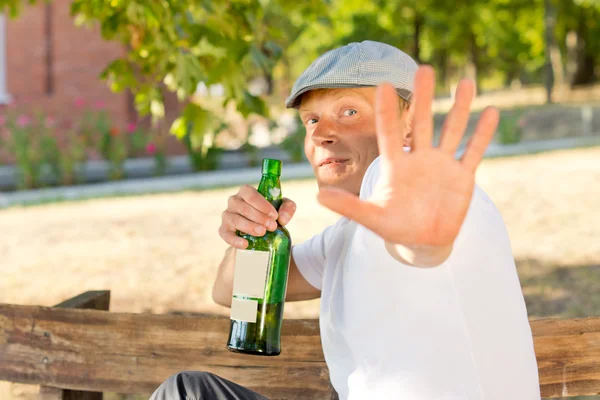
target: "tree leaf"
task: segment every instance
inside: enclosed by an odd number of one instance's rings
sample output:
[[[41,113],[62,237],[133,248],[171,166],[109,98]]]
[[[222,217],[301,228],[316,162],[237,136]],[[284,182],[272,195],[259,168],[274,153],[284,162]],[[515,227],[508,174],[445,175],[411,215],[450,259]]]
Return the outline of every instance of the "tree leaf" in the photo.
[[[201,143],[203,138],[206,133],[213,129],[214,125],[219,120],[210,111],[203,108],[195,103],[190,103],[185,106],[182,116],[176,119],[171,126],[170,132],[181,140],[187,135],[192,136],[192,143],[196,144]]]
[[[267,117],[268,117],[269,113],[268,109],[265,102],[259,97],[251,95],[248,91],[244,90],[241,102],[238,103],[238,111],[246,118],[252,113]]]

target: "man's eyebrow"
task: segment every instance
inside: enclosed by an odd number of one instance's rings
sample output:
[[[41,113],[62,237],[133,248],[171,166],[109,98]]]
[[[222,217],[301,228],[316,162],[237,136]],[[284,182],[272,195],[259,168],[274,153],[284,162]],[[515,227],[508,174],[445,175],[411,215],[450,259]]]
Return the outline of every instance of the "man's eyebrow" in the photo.
[[[342,90],[341,89],[337,95],[333,95],[333,101],[337,101],[344,98],[349,97],[349,98],[361,100],[366,102],[369,103],[369,101],[365,95],[360,91],[351,89],[350,91]],[[305,106],[300,106],[298,110],[300,112],[306,111],[310,111],[310,108],[304,107]]]
[[[362,100],[368,102],[368,100],[364,94],[359,91],[355,90],[350,91],[352,92],[343,92],[341,93],[337,96],[335,96],[334,100],[339,100],[346,97],[350,97],[350,98]]]

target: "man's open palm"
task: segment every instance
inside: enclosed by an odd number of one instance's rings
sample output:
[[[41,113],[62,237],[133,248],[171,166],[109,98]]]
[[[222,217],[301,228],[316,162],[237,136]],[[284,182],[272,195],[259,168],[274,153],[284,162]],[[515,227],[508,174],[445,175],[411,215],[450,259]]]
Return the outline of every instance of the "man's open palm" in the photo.
[[[465,79],[459,83],[456,94],[456,100],[445,121],[439,146],[433,147],[433,125],[432,106],[435,84],[435,73],[430,66],[421,66],[416,73],[411,113],[405,113],[400,120],[398,97],[393,87],[387,83],[377,88],[376,109],[376,127],[381,166],[381,174],[372,196],[364,202],[355,195],[340,189],[322,188],[319,194],[319,201],[328,208],[359,223],[391,243],[407,245],[445,246],[453,244],[465,217],[473,194],[475,172],[497,127],[499,115],[495,108],[486,108],[482,113],[474,133],[461,160],[456,160],[455,155],[468,123],[471,102],[475,91],[473,82]],[[406,129],[406,118],[412,118],[413,145],[410,154],[403,151],[402,129]]]

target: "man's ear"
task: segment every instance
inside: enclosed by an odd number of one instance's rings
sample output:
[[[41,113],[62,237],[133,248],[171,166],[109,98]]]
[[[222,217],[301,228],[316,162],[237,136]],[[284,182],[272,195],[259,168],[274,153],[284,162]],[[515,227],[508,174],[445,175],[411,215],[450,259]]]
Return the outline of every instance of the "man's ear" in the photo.
[[[402,134],[403,136],[403,146],[408,147],[412,147],[412,143],[413,133],[412,135],[413,118],[414,114],[412,106],[409,106],[405,111],[407,114],[406,118],[404,121],[404,125]]]

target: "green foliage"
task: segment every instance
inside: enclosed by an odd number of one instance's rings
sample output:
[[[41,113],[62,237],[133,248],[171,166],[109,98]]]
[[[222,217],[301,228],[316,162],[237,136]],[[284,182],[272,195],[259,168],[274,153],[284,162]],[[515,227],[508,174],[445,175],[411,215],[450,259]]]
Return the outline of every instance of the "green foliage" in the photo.
[[[187,150],[192,167],[194,171],[200,171],[213,170],[217,168],[222,150],[216,146],[208,145],[204,143],[197,143],[194,136],[190,134],[186,134],[182,139],[183,142]]]
[[[31,189],[51,185],[73,185],[83,181],[84,164],[90,156],[103,159],[108,163],[110,179],[117,180],[125,177],[124,163],[127,158],[134,156],[153,156],[157,175],[164,174],[167,164],[163,146],[165,142],[156,130],[146,131],[131,123],[123,129],[114,125],[107,112],[101,109],[83,109],[84,101],[77,98],[75,106],[76,112],[70,119],[57,121],[50,116],[39,113],[32,117],[24,111],[11,106],[0,117],[0,159],[14,162],[17,168],[20,189]]]
[[[150,1],[114,0],[107,2],[103,0],[74,0],[70,9],[79,24],[99,23],[104,39],[120,41],[129,48],[127,55],[110,63],[103,74],[113,89],[117,91],[129,88],[134,92],[136,106],[141,115],[150,114],[155,122],[164,117],[164,107],[163,88],[175,92],[180,100],[187,101],[194,95],[200,81],[209,87],[216,84],[222,85],[224,90],[222,101],[223,106],[232,100],[245,118],[254,113],[268,117],[268,110],[263,99],[250,93],[245,89],[249,80],[259,76],[269,76],[282,54],[282,45],[289,42],[286,12],[291,6],[281,1],[256,1],[236,0],[228,2]],[[171,131],[181,139],[188,132],[186,127],[191,127],[190,135],[195,136],[193,142],[202,142],[205,135],[213,135],[217,117],[213,111],[196,103],[188,106],[180,117],[173,124]],[[294,8],[303,15],[317,9],[299,5]],[[315,1],[313,6],[322,4]]]
[[[281,144],[281,146],[288,154],[292,162],[301,162],[304,158],[304,146],[306,131],[304,126],[301,121],[299,117],[297,117],[295,123],[296,121],[296,128],[285,138]]]
[[[577,80],[586,83],[597,79],[593,72],[600,53],[600,2],[596,0],[437,0],[309,0],[298,2],[279,0],[186,1],[182,0],[72,0],[71,12],[78,26],[99,25],[104,39],[122,43],[128,51],[117,60],[109,60],[102,75],[113,91],[132,90],[138,112],[150,115],[155,124],[165,116],[164,97],[167,90],[176,93],[180,101],[187,104],[182,114],[173,122],[170,131],[185,142],[193,159],[198,160],[208,155],[224,125],[224,109],[231,103],[245,119],[254,114],[270,118],[270,109],[276,113],[295,78],[317,57],[325,51],[352,41],[377,40],[399,47],[423,63],[433,64],[438,71],[438,89],[446,95],[459,78],[474,71],[480,90],[493,89],[517,79],[526,84],[543,82],[546,47],[544,32],[547,6],[552,6],[556,16],[555,38],[566,64],[566,39],[570,31],[578,35]],[[17,16],[25,3],[35,3],[35,0],[0,0],[0,4],[12,17]],[[201,98],[195,95],[199,83],[209,88],[218,84],[223,89],[220,95]],[[266,82],[266,91],[259,93],[250,90],[250,83],[258,80]],[[195,165],[205,167],[215,162],[197,161]]]
[[[0,6],[4,11],[5,14],[12,18],[16,17],[21,13],[23,6],[27,4],[31,5],[36,3],[38,0],[25,0],[27,1],[21,0],[0,0]]]
[[[498,125],[496,138],[499,143],[504,144],[512,144],[520,142],[522,137],[523,128],[526,122],[523,116],[524,110],[520,109],[516,109],[509,112],[503,113]]]
[[[87,158],[86,152],[85,139],[83,135],[76,135],[74,131],[69,130],[62,135],[57,134],[56,121],[52,118],[39,113],[33,118],[26,114],[10,108],[7,113],[1,117],[0,135],[3,139],[0,145],[0,157],[13,160],[16,164],[18,175],[18,186],[23,189],[30,189],[43,186],[43,182],[53,182],[67,185],[76,183],[78,179],[78,168]]]
[[[250,93],[245,89],[249,80],[258,77],[269,77],[283,53],[283,48],[293,41],[292,36],[298,33],[297,26],[307,24],[327,5],[325,0],[311,0],[298,4],[276,0],[253,1],[235,0],[224,2],[205,1],[101,0],[73,0],[70,10],[78,25],[100,25],[102,35],[105,39],[122,43],[129,50],[123,57],[110,62],[102,74],[114,91],[133,90],[137,109],[143,115],[150,114],[155,122],[165,116],[163,88],[176,93],[180,100],[186,101],[194,95],[198,84],[202,82],[208,86],[220,83],[224,89],[222,105],[233,101],[244,117],[253,113],[268,117],[268,110],[263,99]],[[192,135],[203,136],[210,133],[213,112],[201,107],[186,108],[181,118],[175,121],[172,131],[181,138],[184,125],[193,124]],[[16,16],[21,9],[20,0],[0,0],[0,6],[9,7],[11,16]]]
[[[119,129],[113,127],[107,131],[97,131],[100,135],[99,140],[99,149],[104,160],[108,161],[109,165],[109,179],[114,180],[124,179],[125,175],[124,168],[124,163],[128,155],[127,144],[125,137]]]
[[[39,186],[44,168],[46,165],[44,158],[44,145],[47,144],[47,137],[45,129],[36,129],[37,125],[29,116],[23,115],[12,115],[7,119],[5,127],[3,127],[6,131],[3,135],[6,139],[4,144],[5,148],[13,157],[18,167],[18,173],[19,187],[28,189]]]
[[[52,160],[51,165],[60,185],[71,185],[79,183],[84,179],[80,173],[84,163],[87,159],[86,148],[86,144],[82,137],[72,130],[66,131],[66,139],[65,146],[57,153],[53,153],[57,149],[53,149],[47,153],[47,159]],[[57,158],[53,160],[53,156]],[[56,154],[60,155],[56,157]]]
[[[217,167],[221,150],[213,145],[217,134],[225,128],[226,124],[222,121],[216,115],[194,103],[189,103],[185,108],[181,117],[175,120],[171,127],[171,133],[177,136],[183,143],[187,151],[192,166],[195,171],[210,170]]]

